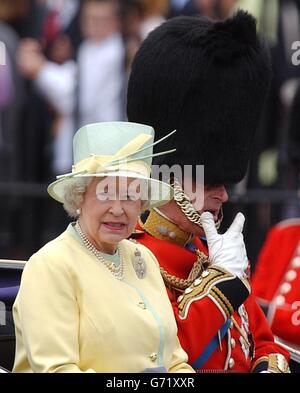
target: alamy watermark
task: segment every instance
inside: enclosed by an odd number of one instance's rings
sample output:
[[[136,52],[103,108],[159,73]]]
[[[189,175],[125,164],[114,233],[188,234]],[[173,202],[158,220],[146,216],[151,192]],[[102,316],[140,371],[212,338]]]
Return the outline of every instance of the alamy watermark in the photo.
[[[291,61],[293,65],[298,66],[300,63],[300,41],[294,41],[291,46],[291,49],[294,51],[296,51],[292,54]]]
[[[299,326],[300,324],[300,301],[296,301],[292,303],[292,310],[296,310],[292,315],[291,321],[294,326]]]
[[[0,327],[2,324],[2,326],[6,325],[6,310],[5,303],[1,301],[0,302]]]
[[[103,177],[99,182],[96,188],[96,198],[103,201],[108,200],[135,200],[139,199],[144,200],[150,200],[153,202],[171,199],[169,194],[170,188],[166,186],[169,184],[171,179],[175,179],[187,195],[197,211],[199,211],[203,208],[204,200],[204,165],[198,165],[194,166],[190,165],[179,166],[181,165],[174,165],[170,167],[166,165],[152,165],[151,170],[151,175],[152,181],[147,180],[147,172],[142,176],[140,172],[136,177],[134,171],[130,176],[130,170],[126,172],[122,175],[122,170],[120,170],[119,175]],[[128,182],[128,178],[132,177],[132,181]],[[118,173],[112,170],[112,175]],[[158,179],[162,182],[157,182]]]
[[[6,64],[6,48],[4,42],[0,41],[0,66]]]

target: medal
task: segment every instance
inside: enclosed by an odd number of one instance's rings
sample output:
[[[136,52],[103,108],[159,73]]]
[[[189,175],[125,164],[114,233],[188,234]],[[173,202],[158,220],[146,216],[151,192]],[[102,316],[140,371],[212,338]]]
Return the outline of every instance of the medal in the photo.
[[[145,277],[146,273],[146,264],[144,259],[142,258],[141,253],[137,248],[134,253],[133,266],[134,269],[139,279],[143,279]]]

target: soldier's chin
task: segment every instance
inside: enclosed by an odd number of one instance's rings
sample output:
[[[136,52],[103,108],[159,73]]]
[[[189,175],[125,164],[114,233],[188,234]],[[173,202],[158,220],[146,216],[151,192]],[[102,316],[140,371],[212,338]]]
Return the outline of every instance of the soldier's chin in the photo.
[[[222,210],[219,210],[217,214],[214,216],[215,222],[217,222],[222,221],[223,217]]]
[[[219,212],[216,216],[215,225],[217,229],[219,229],[221,225],[223,218],[223,213],[221,208]]]
[[[208,210],[207,211],[212,214],[215,224],[216,223],[221,219],[220,214],[220,210],[219,212]]]

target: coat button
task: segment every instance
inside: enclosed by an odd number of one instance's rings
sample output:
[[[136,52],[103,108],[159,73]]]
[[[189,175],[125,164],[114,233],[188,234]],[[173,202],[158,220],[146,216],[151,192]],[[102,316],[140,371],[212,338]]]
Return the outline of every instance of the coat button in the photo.
[[[172,231],[171,230],[168,234],[168,235],[171,239],[175,239],[176,237],[176,233]]]
[[[156,227],[157,231],[162,234],[165,235],[169,234],[168,233],[168,229],[164,226],[159,225],[159,226]]]
[[[182,301],[183,297],[183,295],[180,295],[177,299],[177,301],[178,303]]]
[[[278,295],[275,299],[276,304],[279,305],[279,306],[284,304],[285,302],[285,297],[282,295]]]
[[[232,350],[234,348],[235,348],[236,343],[234,338],[231,338],[230,342]]]
[[[201,278],[197,278],[197,280],[196,278],[193,284],[195,285],[193,286],[197,286],[201,284],[202,280]]]
[[[158,357],[157,353],[153,352],[155,353],[150,354],[150,359],[153,363],[154,362],[157,360],[157,355]]]
[[[297,275],[296,271],[292,270],[290,270],[286,273],[285,278],[288,281],[293,281],[297,276]]]
[[[283,283],[280,287],[280,292],[283,294],[287,294],[291,289],[291,284],[289,283]]]
[[[191,293],[193,290],[191,287],[189,287],[185,289],[184,293],[187,294]]]
[[[232,358],[230,358],[229,361],[229,367],[230,369],[234,367],[235,363],[234,359]]]
[[[293,258],[292,261],[292,267],[295,268],[299,268],[300,266],[300,256],[297,256]]]

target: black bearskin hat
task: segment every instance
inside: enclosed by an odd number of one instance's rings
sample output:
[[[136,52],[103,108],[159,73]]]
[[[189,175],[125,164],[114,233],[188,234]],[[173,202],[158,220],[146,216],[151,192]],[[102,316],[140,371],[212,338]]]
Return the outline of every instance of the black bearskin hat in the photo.
[[[245,175],[252,147],[270,80],[271,68],[268,54],[257,37],[255,20],[250,14],[239,10],[233,17],[225,21],[213,21],[206,18],[190,17],[178,17],[169,20],[151,32],[139,49],[134,60],[128,88],[127,111],[129,121],[151,125],[156,131],[156,140],[176,128],[177,133],[159,146],[162,150],[176,147],[177,152],[156,159],[155,164],[205,165],[205,184],[224,184],[239,182]]]

